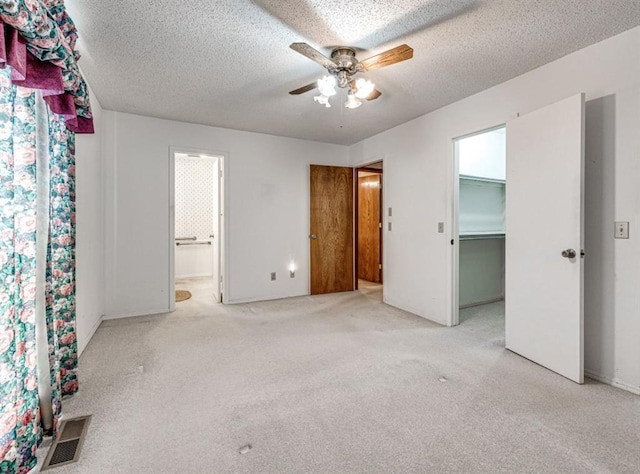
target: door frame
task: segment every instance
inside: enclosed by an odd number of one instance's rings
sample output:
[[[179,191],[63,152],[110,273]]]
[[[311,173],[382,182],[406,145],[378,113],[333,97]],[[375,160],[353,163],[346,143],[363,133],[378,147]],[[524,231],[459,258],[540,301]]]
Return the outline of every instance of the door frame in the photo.
[[[357,180],[357,170],[364,169],[373,164],[378,163],[382,163],[381,175],[382,191],[382,219],[383,227],[381,247],[382,249],[382,259],[383,273],[387,267],[387,257],[386,240],[384,237],[384,233],[388,220],[388,216],[384,207],[387,202],[387,191],[385,167],[385,155],[379,155],[368,160],[362,164],[356,166],[352,166],[352,170],[354,178],[354,185],[353,196],[354,202],[352,219],[353,233],[352,237],[353,243],[353,254],[352,263],[354,270],[354,291],[358,289],[357,264],[357,200],[358,196],[357,191],[358,187]],[[308,258],[309,271],[308,278],[308,294],[311,295],[311,256],[309,251]],[[307,197],[310,193],[310,176],[307,177]],[[383,284],[383,303],[386,299],[385,294],[386,285]],[[306,229],[310,229],[310,222],[311,216],[309,212],[309,218]],[[308,171],[310,166],[315,164],[309,163]],[[385,282],[387,277],[383,277]],[[322,167],[327,165],[318,165]]]
[[[380,251],[381,255],[380,262],[382,264],[381,275],[381,283],[384,287],[384,279],[385,265],[384,260],[385,254],[384,249],[384,205],[385,201],[384,196],[385,189],[384,182],[384,163],[382,159],[354,169],[354,220],[354,254],[355,288],[357,291],[359,279],[358,274],[359,229],[359,171],[366,172],[375,173],[380,175],[380,184],[382,188],[380,195],[380,221],[383,225],[380,231]],[[377,163],[382,163],[382,168],[369,168],[368,166]]]
[[[349,289],[340,290],[346,292],[351,291],[355,291],[357,282],[355,263],[355,227],[354,223],[355,211],[355,187],[354,183],[356,176],[355,168],[348,166],[317,164],[312,162],[307,165],[308,174],[307,177],[307,195],[309,200],[307,204],[308,214],[308,221],[307,225],[308,235],[308,295],[327,294],[332,294],[327,292],[317,293],[313,293],[313,285],[312,276],[314,269],[312,258],[313,253],[311,235],[312,237],[312,225],[314,214],[312,210],[312,170],[314,167],[319,168],[337,168],[349,171],[349,178],[351,181],[350,195],[351,203],[351,216],[350,243],[352,248],[351,261],[351,284]],[[335,197],[332,197],[331,203],[335,202]]]
[[[221,281],[218,282],[218,294],[222,296],[222,304],[228,303],[229,288],[228,275],[229,250],[227,245],[228,239],[228,187],[225,182],[228,176],[229,162],[229,153],[207,149],[189,147],[169,146],[169,206],[168,213],[169,237],[168,241],[169,259],[169,312],[175,311],[175,158],[176,154],[193,154],[204,155],[218,158],[218,169],[222,172],[218,173],[218,204],[221,215],[219,219],[219,233],[217,241],[219,259],[218,264]]]
[[[450,175],[450,191],[451,199],[449,200],[452,204],[451,213],[451,230],[450,239],[451,255],[450,259],[451,265],[451,278],[450,282],[451,286],[451,309],[447,317],[447,326],[455,326],[459,325],[459,224],[459,171],[458,142],[462,139],[468,138],[486,133],[506,127],[506,122],[476,131],[457,136],[451,139],[451,151],[449,155],[453,157]]]

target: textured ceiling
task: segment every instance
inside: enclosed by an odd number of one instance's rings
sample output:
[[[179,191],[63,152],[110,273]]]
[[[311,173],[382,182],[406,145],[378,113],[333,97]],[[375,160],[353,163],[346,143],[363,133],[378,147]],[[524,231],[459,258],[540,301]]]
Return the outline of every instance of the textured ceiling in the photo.
[[[127,0],[66,0],[67,7],[80,32],[81,69],[105,109],[208,125],[342,144],[353,143],[502,82],[579,49],[629,29],[640,24],[640,0],[377,0],[371,1],[305,0],[146,0],[140,3]],[[290,49],[291,42],[306,42],[328,56],[335,45],[355,46],[360,61],[405,42],[414,48],[414,59],[363,74],[375,82],[383,96],[354,110],[345,109],[335,97],[332,108],[325,108],[313,102],[314,91],[295,97],[287,93],[324,75],[324,68]]]

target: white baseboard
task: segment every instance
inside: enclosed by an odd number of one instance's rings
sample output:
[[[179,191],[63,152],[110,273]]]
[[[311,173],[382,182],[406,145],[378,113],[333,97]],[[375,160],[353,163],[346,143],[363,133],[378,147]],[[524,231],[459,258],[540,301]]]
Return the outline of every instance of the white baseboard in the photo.
[[[610,385],[635,394],[640,396],[640,387],[631,385],[621,381],[619,379],[607,377],[590,371],[586,369],[584,372],[585,376],[602,383]]]
[[[469,303],[462,305],[459,306],[459,309],[465,309],[469,308],[497,302],[504,301],[505,297],[496,297],[498,298],[493,298],[488,300],[477,302]]]
[[[445,326],[447,326],[446,321],[442,321],[429,317],[422,315],[417,309],[404,305],[398,303],[391,299],[383,298],[383,303],[396,308],[413,314],[417,316],[432,322]]]
[[[158,309],[143,311],[106,315],[103,316],[103,320],[110,320],[128,318],[133,317],[148,316],[162,314],[166,314],[172,312],[171,310],[167,308]]]
[[[91,329],[88,335],[85,343],[81,345],[79,343],[78,348],[78,357],[80,357],[90,342],[101,323],[103,322],[104,316],[101,316],[96,322],[94,326]]]
[[[242,298],[229,300],[224,304],[239,304],[250,303],[275,300],[282,299],[292,298],[304,296],[309,296],[309,293],[300,293],[302,294],[285,295],[271,296],[248,298]]]

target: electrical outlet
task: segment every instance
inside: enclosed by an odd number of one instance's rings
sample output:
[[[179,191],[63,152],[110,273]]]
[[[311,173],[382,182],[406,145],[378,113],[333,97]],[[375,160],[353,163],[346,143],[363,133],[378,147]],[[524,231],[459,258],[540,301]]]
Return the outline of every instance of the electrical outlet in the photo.
[[[388,222],[388,231],[392,231],[392,223],[390,222]]]
[[[615,222],[615,238],[618,239],[628,239],[629,237],[629,222]]]
[[[271,272],[271,280],[274,281],[276,280],[276,272]]]
[[[391,217],[392,217],[392,209],[390,206],[388,209],[388,216]]]

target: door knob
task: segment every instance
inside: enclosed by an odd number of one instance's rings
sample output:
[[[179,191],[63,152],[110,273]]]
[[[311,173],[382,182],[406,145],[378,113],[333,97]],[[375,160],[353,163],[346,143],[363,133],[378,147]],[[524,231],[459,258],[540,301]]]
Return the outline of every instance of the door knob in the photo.
[[[561,257],[572,259],[576,258],[576,251],[573,249],[568,249],[563,251],[562,251],[561,255],[563,256]]]
[[[309,237],[310,239],[315,240],[317,239],[317,235],[315,234],[310,234]]]

